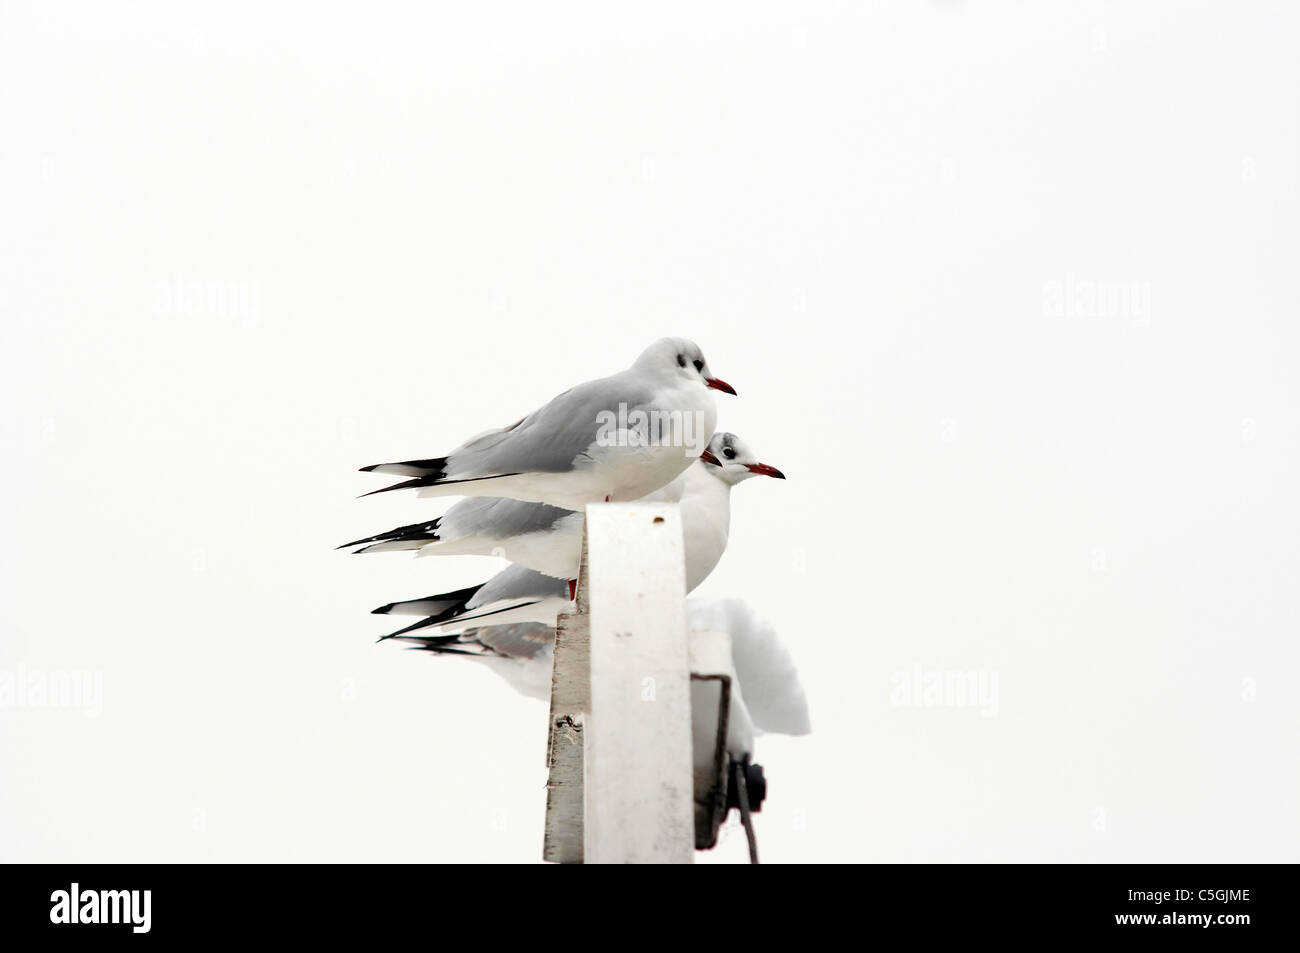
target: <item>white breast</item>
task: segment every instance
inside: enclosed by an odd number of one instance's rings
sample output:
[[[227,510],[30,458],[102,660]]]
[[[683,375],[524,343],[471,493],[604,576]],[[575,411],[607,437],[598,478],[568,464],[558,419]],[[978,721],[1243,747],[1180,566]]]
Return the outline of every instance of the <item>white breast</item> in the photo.
[[[685,487],[680,502],[685,553],[687,593],[694,590],[715,568],[726,549],[729,533],[729,485],[709,474],[707,464],[699,463],[685,473]]]

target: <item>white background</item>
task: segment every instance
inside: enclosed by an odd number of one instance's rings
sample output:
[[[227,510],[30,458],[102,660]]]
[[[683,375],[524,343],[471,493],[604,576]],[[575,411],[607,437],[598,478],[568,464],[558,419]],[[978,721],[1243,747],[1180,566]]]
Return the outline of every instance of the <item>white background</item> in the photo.
[[[741,396],[720,399],[720,421],[790,477],[736,489],[731,548],[700,594],[743,596],[776,625],[798,659],[813,710],[811,737],[759,739],[771,789],[758,829],[766,861],[1300,861],[1297,671],[1300,438],[1296,410],[1300,13],[1292,3],[883,3],[877,4],[5,4],[0,14],[0,301],[3,317],[3,523],[0,670],[99,672],[104,709],[0,708],[0,859],[21,861],[272,860],[535,861],[540,857],[545,711],[479,665],[371,644],[386,629],[371,606],[481,581],[493,562],[338,554],[334,544],[440,513],[440,502],[354,496],[379,484],[358,465],[445,452],[469,434],[510,422],[572,383],[618,370],[662,333],[692,336]],[[997,707],[898,705],[896,674],[926,672],[997,675]],[[1051,288],[1103,280],[1145,290],[1146,313],[1055,315]],[[707,861],[743,859],[736,829]]]

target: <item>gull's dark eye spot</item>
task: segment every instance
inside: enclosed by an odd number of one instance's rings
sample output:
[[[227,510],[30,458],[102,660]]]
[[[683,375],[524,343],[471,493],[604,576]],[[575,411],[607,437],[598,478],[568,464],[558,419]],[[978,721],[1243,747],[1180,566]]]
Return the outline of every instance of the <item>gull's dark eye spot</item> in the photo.
[[[723,450],[723,456],[728,459],[734,459],[736,455],[736,451],[732,447],[728,447]]]
[[[696,359],[693,363],[696,370],[701,372],[704,365],[703,360]]]
[[[683,354],[677,354],[677,362],[680,368],[684,368],[686,365],[686,360]]]

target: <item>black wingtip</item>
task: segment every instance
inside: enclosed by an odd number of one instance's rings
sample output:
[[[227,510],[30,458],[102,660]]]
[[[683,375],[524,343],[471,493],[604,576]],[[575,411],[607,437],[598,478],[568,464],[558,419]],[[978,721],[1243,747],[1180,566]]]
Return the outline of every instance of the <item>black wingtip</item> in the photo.
[[[370,465],[360,468],[358,472],[373,472],[388,468],[386,472],[411,476],[431,477],[437,479],[445,472],[448,457],[440,457]]]
[[[389,614],[397,603],[391,603],[371,610],[371,614]]]
[[[367,551],[373,545],[394,542],[400,543],[413,541],[430,542],[439,540],[438,531],[441,521],[441,517],[423,522],[402,526],[371,537],[362,538],[336,547],[340,549],[354,546],[363,547],[355,552],[359,554]]]
[[[381,493],[410,488],[423,487],[433,485],[438,481],[436,479],[428,477],[416,477],[373,491],[363,494],[357,498],[362,498]]]
[[[386,639],[402,636],[407,633],[429,627],[439,625],[437,617],[427,617],[382,637]]]
[[[454,634],[434,636],[419,636],[394,634],[385,638],[391,638],[400,642],[406,643],[405,648],[409,650],[421,651],[433,654],[457,654],[475,657],[482,657],[483,653],[468,647],[463,643],[461,634]]]

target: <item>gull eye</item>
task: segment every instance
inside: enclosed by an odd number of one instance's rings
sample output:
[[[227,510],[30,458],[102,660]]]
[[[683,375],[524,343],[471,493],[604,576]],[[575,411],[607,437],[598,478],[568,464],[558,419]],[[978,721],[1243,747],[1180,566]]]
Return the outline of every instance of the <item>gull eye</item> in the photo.
[[[677,362],[679,367],[684,368],[686,365],[686,360],[683,354],[677,354]]]
[[[704,364],[703,360],[696,359],[693,363],[696,370],[698,371],[702,371]]]
[[[723,450],[723,456],[728,459],[734,459],[736,455],[735,449],[728,447]]]

